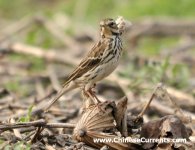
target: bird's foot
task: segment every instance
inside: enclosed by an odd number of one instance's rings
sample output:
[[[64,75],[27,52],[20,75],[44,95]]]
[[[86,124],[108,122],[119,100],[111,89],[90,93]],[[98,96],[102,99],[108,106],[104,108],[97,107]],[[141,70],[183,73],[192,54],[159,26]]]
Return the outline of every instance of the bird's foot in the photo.
[[[101,103],[101,102],[97,96],[96,97],[95,91],[92,90],[92,88],[87,91],[87,92],[89,96],[94,102],[94,104],[96,104]]]
[[[103,107],[103,103],[105,103],[100,100],[99,99],[96,95],[95,92],[91,91],[93,90],[91,89],[87,91],[86,92],[86,93],[90,98],[92,100],[94,105],[100,110],[101,110],[101,112],[105,113],[106,112],[104,108]]]

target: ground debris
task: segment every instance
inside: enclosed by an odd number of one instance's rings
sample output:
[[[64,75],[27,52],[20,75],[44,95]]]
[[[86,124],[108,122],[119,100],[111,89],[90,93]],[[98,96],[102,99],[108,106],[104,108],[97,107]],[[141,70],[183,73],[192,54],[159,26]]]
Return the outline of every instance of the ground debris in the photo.
[[[152,139],[156,139],[167,138],[167,140],[176,139],[184,139],[186,142],[190,140],[189,139],[190,134],[185,126],[182,122],[177,116],[173,115],[169,115],[167,116],[166,116],[157,120],[148,122],[148,123],[143,124],[142,129],[140,135],[141,138]],[[156,141],[157,142],[147,143],[143,143],[143,147],[146,149],[150,149],[156,147],[162,147],[158,145],[163,145],[163,146],[172,143],[170,144],[174,147],[175,142],[163,143]],[[180,142],[183,143],[184,145],[184,142]]]
[[[177,70],[180,63],[184,63],[190,66],[190,70],[194,71],[194,67],[195,61],[193,53],[186,53],[194,48],[195,22],[175,21],[162,22],[150,21],[137,22],[129,24],[127,41],[127,52],[131,48],[131,52],[126,54],[128,55],[127,62],[125,57],[118,69],[119,71],[97,85],[97,94],[103,102],[98,106],[93,104],[90,99],[85,99],[78,94],[78,91],[62,96],[60,100],[48,113],[44,113],[43,109],[46,103],[56,94],[56,90],[61,89],[61,81],[64,81],[73,66],[77,65],[80,59],[95,39],[94,34],[84,33],[84,36],[73,35],[69,36],[66,31],[72,22],[67,15],[67,22],[60,26],[55,17],[47,18],[46,16],[38,15],[37,16],[27,17],[17,21],[10,26],[2,29],[2,34],[0,38],[0,104],[0,149],[23,149],[42,150],[46,149],[51,150],[89,150],[126,149],[139,150],[143,149],[158,150],[195,150],[195,118],[194,73],[186,82],[190,82],[187,88],[182,90],[176,88],[182,81],[180,78],[174,80],[175,87],[170,84],[166,88],[162,84],[158,84],[154,91],[145,92],[145,89],[153,89],[154,83],[148,82],[147,78],[154,70],[147,72],[139,78],[133,73],[140,69],[139,74],[143,74],[141,67],[146,67],[145,63],[154,59],[137,55],[135,52],[142,40],[146,37],[164,38],[172,36],[177,36],[184,41],[167,50],[162,52],[162,56],[156,58],[154,64],[162,64],[163,60],[168,56],[170,57],[170,62],[173,72],[163,70],[163,76],[157,82],[166,81],[171,74],[179,74]],[[25,36],[30,33],[34,33],[34,27],[46,30],[47,34],[51,34],[59,43],[51,48],[46,49],[47,46],[40,46],[22,41],[21,35]],[[114,141],[114,138],[124,138],[128,137],[132,139],[149,138],[161,139],[166,138],[171,139],[184,138],[188,142],[150,143],[134,142],[94,143],[93,138],[104,138],[107,137]],[[45,39],[37,32],[39,42]],[[123,29],[124,24],[118,24],[123,32],[127,32]],[[122,75],[121,70],[125,70],[128,73]],[[123,18],[119,17],[118,21],[124,22]],[[12,59],[12,56],[18,57],[21,59]],[[184,34],[190,37],[186,40]],[[158,76],[158,71],[153,74]],[[17,40],[13,40],[13,34]],[[86,31],[90,30],[87,26]],[[134,66],[127,67],[129,64]],[[145,106],[144,102],[148,102]],[[79,109],[83,106],[82,110]]]

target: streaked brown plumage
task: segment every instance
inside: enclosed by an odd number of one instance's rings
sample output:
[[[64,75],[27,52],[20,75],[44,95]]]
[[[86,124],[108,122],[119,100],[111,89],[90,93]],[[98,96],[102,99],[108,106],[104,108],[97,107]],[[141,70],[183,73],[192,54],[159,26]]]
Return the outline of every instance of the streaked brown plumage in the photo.
[[[91,50],[87,55],[76,68],[69,76],[62,89],[56,96],[49,106],[45,109],[47,110],[65,93],[75,88],[79,87],[85,90],[87,94],[91,97],[96,97],[91,90],[95,83],[103,79],[113,72],[118,65],[119,59],[121,55],[122,47],[121,37],[120,39],[121,34],[115,21],[116,20],[110,19],[105,19],[100,22],[101,33],[101,37],[98,43],[94,45],[94,46]]]

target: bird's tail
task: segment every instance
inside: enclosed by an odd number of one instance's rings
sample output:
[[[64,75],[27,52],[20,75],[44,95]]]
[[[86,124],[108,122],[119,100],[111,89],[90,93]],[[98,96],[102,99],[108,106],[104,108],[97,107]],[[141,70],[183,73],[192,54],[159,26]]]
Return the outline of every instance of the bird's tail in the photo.
[[[44,112],[48,112],[48,111],[55,102],[64,94],[76,88],[78,86],[74,83],[70,83],[68,86],[64,86],[57,94],[54,98],[44,110]]]

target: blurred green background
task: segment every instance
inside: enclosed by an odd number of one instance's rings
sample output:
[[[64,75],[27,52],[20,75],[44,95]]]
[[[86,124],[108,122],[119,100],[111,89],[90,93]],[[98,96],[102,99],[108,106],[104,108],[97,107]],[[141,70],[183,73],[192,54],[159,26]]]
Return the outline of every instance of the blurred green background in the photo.
[[[195,15],[195,0],[96,0],[92,1],[88,0],[12,0],[14,1],[6,0],[0,0],[0,15],[1,21],[5,21],[6,23],[2,23],[1,28],[5,27],[8,24],[24,17],[27,16],[43,15],[49,18],[51,18],[58,13],[66,15],[76,24],[89,24],[97,30],[99,21],[103,18],[110,17],[116,18],[118,16],[124,16],[124,18],[133,22],[136,21],[140,21],[148,18],[152,20],[175,19],[182,19],[193,20]],[[155,66],[142,66],[138,71],[135,66],[130,63],[125,71],[121,72],[121,76],[134,79],[136,85],[147,80],[156,84],[157,83],[162,81],[172,86],[184,89],[189,86],[189,78],[193,76],[191,69],[188,65],[182,63],[171,65],[169,62],[169,57],[165,60],[162,60],[162,64]],[[158,58],[160,54],[160,50],[175,46],[179,42],[180,38],[178,37],[169,37],[158,39],[147,37],[142,39],[137,47],[136,52],[138,55],[145,56],[149,58],[156,57]],[[60,42],[56,39],[43,28],[34,27],[34,30],[29,31],[25,37],[22,38],[23,42],[32,45],[39,46],[43,48],[58,48],[62,46]],[[43,60],[29,56],[27,59],[33,63],[31,71],[39,71],[44,69],[45,65]],[[74,25],[69,29],[63,32],[65,32],[71,36],[81,33],[82,28]],[[23,59],[23,56],[14,54],[9,56],[13,60]],[[17,89],[17,84],[11,83],[13,84],[6,86],[10,88]],[[79,29],[75,31],[75,27]],[[129,72],[133,72],[130,75]]]
[[[194,8],[195,4],[195,0],[162,0],[164,1],[156,0],[103,0],[98,0],[94,1],[86,0],[16,0],[12,1],[4,0],[0,0],[0,8],[1,6],[0,13],[1,17],[6,18],[12,18],[16,19],[29,14],[39,13],[44,13],[50,16],[54,13],[58,12],[62,12],[73,17],[73,19],[78,17],[83,21],[87,21],[91,20],[96,22],[99,19],[106,16],[113,17],[120,15],[132,20],[141,18],[146,17],[168,17],[166,16],[181,17],[179,18],[185,17],[192,18],[195,14],[195,10]]]
[[[88,41],[85,51],[89,51],[91,47],[97,39],[99,31],[99,21],[104,18],[108,17],[117,18],[117,16],[122,16],[133,23],[147,20],[152,21],[183,20],[194,21],[195,13],[195,0],[0,0],[0,40],[4,35],[4,30],[8,27],[18,22],[22,19],[32,16],[41,16],[50,21],[56,21],[62,25],[64,24],[57,19],[63,18],[65,21],[67,16],[71,23],[66,29],[61,28],[64,34],[74,40],[79,36],[88,33],[93,39]],[[158,37],[144,36],[140,38],[138,43],[134,48],[132,43],[125,38],[124,43],[125,51],[118,72],[119,78],[123,78],[128,81],[128,89],[136,96],[140,96],[149,99],[144,95],[151,94],[157,83],[162,82],[168,87],[180,90],[195,97],[195,64],[187,60],[189,63],[183,61],[173,60],[178,56],[168,57],[162,57],[162,50],[171,50],[186,40],[185,36],[172,36]],[[9,53],[1,57],[1,41],[0,43],[0,89],[3,88],[7,89],[17,97],[27,99],[31,96],[36,99],[40,89],[36,87],[40,82],[45,91],[51,91],[52,84],[50,78],[48,68],[50,62],[34,56],[17,53]],[[34,24],[28,29],[14,34],[9,37],[8,41],[17,42],[35,47],[43,48],[46,51],[50,49],[58,52],[58,50],[72,52],[72,49],[66,47],[63,41],[53,35],[43,26]],[[59,77],[60,81],[64,82],[65,76],[72,70],[74,66],[68,66],[56,63],[55,65],[61,65],[54,71]],[[195,60],[195,51],[194,46],[185,55],[187,59],[192,58]],[[78,58],[82,59],[84,51],[83,50]],[[5,62],[8,67],[1,63],[2,57]],[[80,47],[87,43],[78,42]],[[19,67],[25,64],[29,67]],[[63,77],[58,74],[61,70]],[[151,62],[154,58],[157,62]],[[8,74],[9,70],[12,73]],[[133,100],[137,101],[139,98]]]

